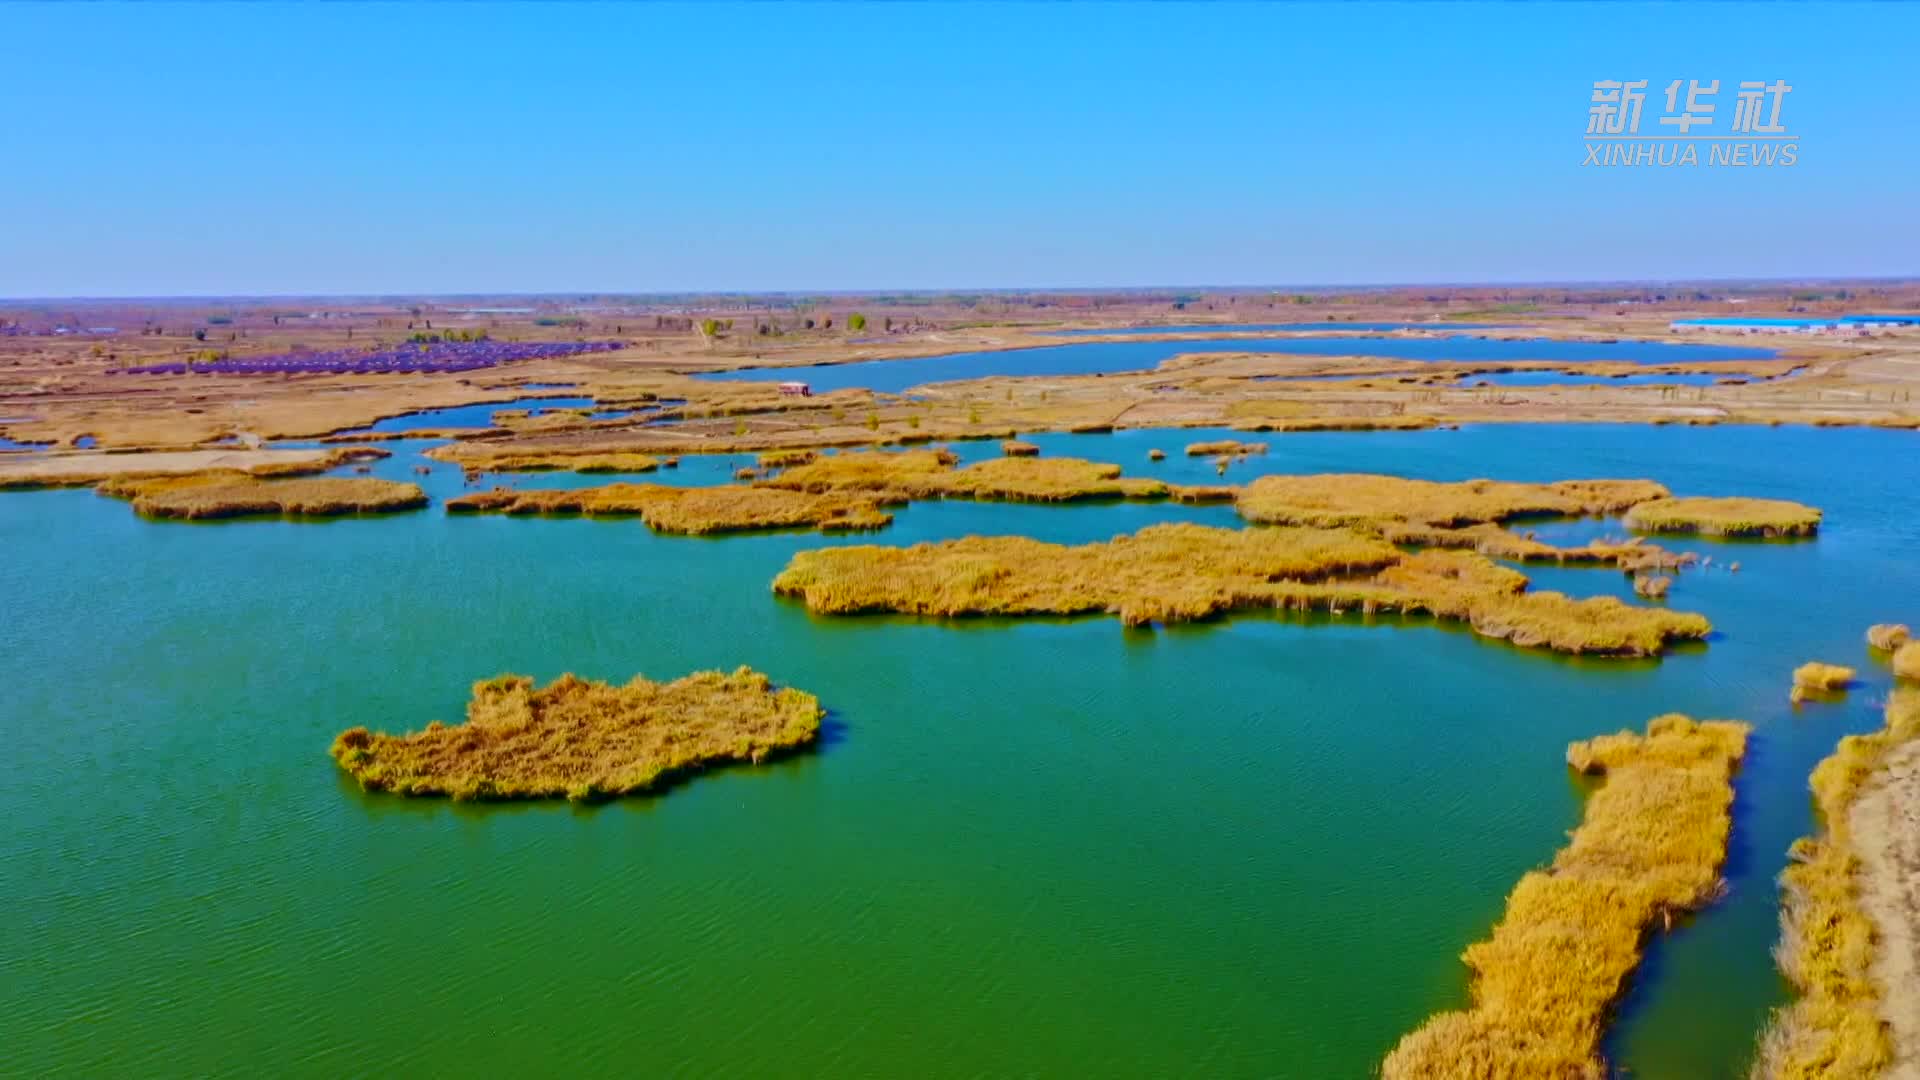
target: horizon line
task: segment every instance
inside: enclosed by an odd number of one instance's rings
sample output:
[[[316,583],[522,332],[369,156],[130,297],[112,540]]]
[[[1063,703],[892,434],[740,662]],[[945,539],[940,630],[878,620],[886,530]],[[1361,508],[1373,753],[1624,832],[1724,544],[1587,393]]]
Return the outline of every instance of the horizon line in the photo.
[[[860,298],[891,294],[917,296],[965,294],[1014,295],[1051,294],[1114,294],[1168,292],[1239,294],[1274,292],[1384,291],[1419,288],[1479,288],[1726,285],[1842,284],[1851,283],[1889,284],[1920,283],[1920,272],[1908,275],[1814,275],[1778,277],[1679,277],[1362,282],[1316,283],[968,286],[730,289],[726,288],[638,290],[606,289],[564,289],[481,291],[337,291],[242,293],[157,293],[0,296],[0,305],[115,301],[306,300],[467,299],[511,298],[544,299],[573,297],[645,298],[796,297],[829,296]]]

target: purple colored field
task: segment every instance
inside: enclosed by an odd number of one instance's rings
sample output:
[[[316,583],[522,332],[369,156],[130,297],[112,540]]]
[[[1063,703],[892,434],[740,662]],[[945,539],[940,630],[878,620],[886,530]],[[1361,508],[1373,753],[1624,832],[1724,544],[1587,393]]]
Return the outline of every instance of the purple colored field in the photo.
[[[352,349],[295,352],[238,359],[169,362],[110,370],[109,374],[221,374],[225,375],[441,373],[475,370],[518,361],[544,359],[615,350],[623,347],[622,343],[609,341],[564,343],[475,341],[459,342],[412,343],[368,350]]]

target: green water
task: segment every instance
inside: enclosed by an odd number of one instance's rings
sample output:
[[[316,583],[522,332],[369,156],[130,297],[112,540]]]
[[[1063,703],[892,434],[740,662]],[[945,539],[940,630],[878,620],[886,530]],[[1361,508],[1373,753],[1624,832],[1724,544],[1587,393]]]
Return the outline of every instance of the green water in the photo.
[[[1805,774],[1841,734],[1875,727],[1888,679],[1860,644],[1869,622],[1920,618],[1915,435],[1866,430],[1507,426],[1444,432],[1281,435],[1228,479],[1269,471],[1375,470],[1444,479],[1654,476],[1682,491],[1800,498],[1828,509],[1828,529],[1812,543],[1678,545],[1743,564],[1683,576],[1672,603],[1712,617],[1715,640],[1659,662],[1580,661],[1523,651],[1429,623],[1251,617],[1156,632],[1125,632],[1112,619],[942,622],[815,618],[767,590],[793,551],[840,541],[803,533],[707,540],[655,536],[637,522],[414,515],[323,523],[142,523],[120,502],[75,491],[0,495],[0,724],[12,759],[0,775],[6,917],[0,923],[0,1059],[18,1074],[286,1074],[615,1071],[676,1074],[1361,1076],[1429,1011],[1464,1003],[1460,949],[1486,933],[1518,875],[1548,859],[1581,814],[1564,744],[1673,710],[1754,722],[1752,756],[1741,776],[1727,899],[1654,947],[1606,1050],[1637,1077],[1737,1076],[1780,985],[1769,960],[1784,847],[1810,826]],[[338,775],[325,750],[342,727],[405,729],[459,717],[471,681],[502,671],[619,679],[741,664],[817,693],[833,711],[820,752],[696,779],[664,795],[601,806],[463,806],[368,796]],[[1233,524],[1231,510],[1123,503],[1061,508],[942,503],[906,508],[881,543],[1011,531],[1079,543],[1171,519]],[[1211,431],[1039,437],[1045,447],[1185,480],[1212,480],[1212,465],[1179,452]],[[1813,657],[1861,665],[1868,681],[1843,704],[1787,708],[1789,669]],[[1539,586],[1625,595],[1625,578],[1603,570],[1546,570]],[[726,468],[690,458],[678,482],[722,482]],[[461,490],[445,468],[425,480],[438,496]],[[1573,538],[1606,526],[1573,522],[1543,532]],[[412,476],[407,454],[378,471]]]

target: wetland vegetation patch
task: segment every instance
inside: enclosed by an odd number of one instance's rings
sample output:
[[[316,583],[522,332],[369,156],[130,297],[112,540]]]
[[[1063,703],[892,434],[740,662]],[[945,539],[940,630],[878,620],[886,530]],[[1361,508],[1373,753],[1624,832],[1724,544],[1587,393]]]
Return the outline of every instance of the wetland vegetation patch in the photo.
[[[1729,497],[1723,498],[1687,497],[1655,499],[1632,507],[1626,514],[1627,526],[1641,531],[1659,533],[1687,533],[1723,537],[1804,537],[1816,534],[1823,518],[1819,509],[1791,501]]]
[[[1176,495],[1182,488],[1152,479],[1123,477],[1120,466],[1071,458],[1044,458],[1017,454],[956,468],[957,458],[945,450],[891,452],[860,452],[823,457],[763,481],[766,486],[813,492],[848,491],[882,492],[901,500],[954,498],[990,501],[1061,502],[1089,499],[1161,499]]]
[[[240,471],[216,471],[173,476],[116,478],[99,484],[99,493],[129,500],[137,513],[147,517],[201,520],[268,515],[319,517],[416,510],[429,504],[425,492],[416,484],[363,477],[317,477],[264,478]]]
[[[766,676],[742,666],[730,674],[708,670],[662,684],[637,677],[622,687],[566,675],[537,690],[528,676],[504,675],[474,684],[464,724],[448,726],[437,722],[409,735],[387,735],[358,726],[339,734],[331,748],[332,757],[368,790],[460,799],[567,799],[587,801],[653,790],[678,777],[727,763],[757,763],[815,742],[824,713],[815,696],[793,688],[774,688]]]
[[[1461,957],[1474,974],[1471,1007],[1438,1014],[1401,1040],[1382,1065],[1387,1080],[1433,1077],[1590,1077],[1607,1075],[1598,1053],[1605,1024],[1653,929],[1717,899],[1731,825],[1732,776],[1744,754],[1748,725],[1725,721],[1698,722],[1676,714],[1652,720],[1644,736],[1629,731],[1572,744],[1567,760],[1574,769],[1606,778],[1588,801],[1582,823],[1547,869],[1526,873],[1509,897],[1506,912],[1488,940],[1471,945]]]
[[[447,500],[449,513],[484,513],[606,516],[636,515],[656,531],[690,535],[791,528],[816,528],[830,532],[884,528],[892,519],[878,496],[868,493],[817,493],[753,486],[680,487],[652,484],[618,483],[585,488],[523,491],[500,488]]]
[[[1774,953],[1781,970],[1800,996],[1776,1012],[1763,1035],[1753,1076],[1770,1080],[1880,1076],[1893,1058],[1894,1048],[1883,1011],[1882,989],[1873,974],[1883,937],[1863,903],[1860,842],[1852,825],[1856,801],[1876,779],[1893,754],[1920,738],[1920,694],[1900,689],[1888,701],[1883,728],[1874,733],[1841,738],[1834,753],[1815,767],[1809,782],[1824,826],[1822,834],[1797,839],[1789,852],[1790,863],[1782,874],[1782,935]]]
[[[1456,527],[1505,522],[1522,516],[1570,516],[1615,514],[1646,501],[1668,496],[1667,488],[1650,480],[1573,480],[1542,484],[1484,480],[1440,482],[1373,474],[1264,475],[1248,485],[1239,499],[1240,515],[1256,523],[1380,529],[1390,525]]]
[[[1368,614],[1425,614],[1466,623],[1483,636],[1561,652],[1636,656],[1655,655],[1674,641],[1704,637],[1711,625],[1700,615],[1629,605],[1609,596],[1577,600],[1555,592],[1528,592],[1526,576],[1471,552],[1429,551],[1407,554],[1378,537],[1351,530],[1296,527],[1239,530],[1164,523],[1106,542],[1069,547],[1018,537],[972,537],[905,548],[868,545],[799,552],[772,584],[776,593],[798,598],[818,614],[882,612],[938,616],[1114,613],[1128,626],[1198,620],[1234,610],[1270,609]]]

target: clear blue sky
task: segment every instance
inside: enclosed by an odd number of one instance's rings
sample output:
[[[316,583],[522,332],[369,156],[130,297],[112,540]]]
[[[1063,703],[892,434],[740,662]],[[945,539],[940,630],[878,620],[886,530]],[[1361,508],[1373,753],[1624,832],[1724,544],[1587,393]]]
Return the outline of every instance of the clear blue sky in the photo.
[[[1300,284],[1920,274],[1920,144],[1912,70],[1920,7],[1885,5],[1469,6],[1001,5],[444,5],[5,5],[6,58],[0,67],[0,296]],[[1734,81],[1783,78],[1794,86],[1781,119],[1802,139],[1793,169],[1583,169],[1582,138],[1594,79],[1649,78],[1646,132],[1671,78],[1721,79],[1720,124],[1727,124]]]

